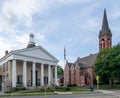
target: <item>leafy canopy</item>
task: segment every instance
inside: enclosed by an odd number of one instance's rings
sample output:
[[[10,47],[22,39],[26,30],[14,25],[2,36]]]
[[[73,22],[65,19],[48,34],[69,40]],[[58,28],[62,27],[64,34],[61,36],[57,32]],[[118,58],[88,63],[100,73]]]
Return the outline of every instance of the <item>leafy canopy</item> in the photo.
[[[102,81],[108,83],[108,82],[110,83],[111,81],[111,84],[113,79],[119,80],[120,78],[120,44],[118,44],[112,47],[113,48],[105,49],[101,50],[98,54],[97,58],[95,62],[94,71],[96,74],[100,76],[101,80]]]
[[[58,75],[64,75],[64,72],[62,67],[58,65],[57,68]]]

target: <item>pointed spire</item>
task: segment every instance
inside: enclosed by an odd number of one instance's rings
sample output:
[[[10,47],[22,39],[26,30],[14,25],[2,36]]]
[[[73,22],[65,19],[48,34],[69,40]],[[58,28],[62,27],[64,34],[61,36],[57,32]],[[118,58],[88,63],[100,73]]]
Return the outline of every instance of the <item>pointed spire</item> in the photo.
[[[105,31],[109,28],[108,23],[106,11],[106,8],[104,11],[103,21],[102,26],[102,30],[105,34],[104,30]]]
[[[35,47],[34,36],[33,34],[30,34],[29,40],[27,48],[30,48]]]
[[[109,28],[107,17],[106,10],[105,8],[104,11],[102,26],[102,30],[100,30],[99,37],[104,34],[108,34],[108,35],[112,36],[111,31]]]

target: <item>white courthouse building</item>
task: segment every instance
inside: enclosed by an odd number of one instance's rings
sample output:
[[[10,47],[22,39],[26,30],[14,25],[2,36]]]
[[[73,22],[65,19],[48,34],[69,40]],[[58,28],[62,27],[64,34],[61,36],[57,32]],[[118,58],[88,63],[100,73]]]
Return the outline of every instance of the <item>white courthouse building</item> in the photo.
[[[57,84],[57,66],[59,61],[52,55],[46,50],[42,47],[40,46],[36,46],[34,40],[34,35],[32,34],[30,34],[30,41],[28,42],[28,46],[26,48],[12,51],[10,52],[6,51],[5,54],[5,56],[0,59],[0,84],[2,84],[7,88],[11,87],[13,88],[18,86],[29,87],[36,87],[51,86],[51,84]]]

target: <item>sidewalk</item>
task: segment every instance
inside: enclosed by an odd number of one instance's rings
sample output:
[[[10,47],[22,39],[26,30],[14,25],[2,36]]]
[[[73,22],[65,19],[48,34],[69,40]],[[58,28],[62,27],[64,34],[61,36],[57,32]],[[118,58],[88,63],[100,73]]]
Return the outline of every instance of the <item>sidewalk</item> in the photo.
[[[113,95],[118,97],[116,98],[120,98],[120,90],[116,91],[117,90],[99,90],[99,92],[106,94],[108,94]]]
[[[112,94],[113,92],[114,91],[106,90],[99,90],[99,92],[107,94]]]
[[[60,92],[56,91],[53,93],[58,94],[74,94],[71,92]]]

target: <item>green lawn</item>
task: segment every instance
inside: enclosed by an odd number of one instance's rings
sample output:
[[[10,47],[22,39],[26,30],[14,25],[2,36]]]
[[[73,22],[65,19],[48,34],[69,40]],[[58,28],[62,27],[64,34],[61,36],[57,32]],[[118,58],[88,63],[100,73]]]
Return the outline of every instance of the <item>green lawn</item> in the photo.
[[[120,89],[120,85],[99,85],[99,89],[114,89],[112,90],[116,89]],[[96,85],[93,86],[96,88]]]
[[[90,91],[89,87],[85,88],[86,87],[56,87],[53,89],[54,88],[51,89],[49,88],[45,90],[46,89],[42,88],[37,90],[24,90],[16,91],[13,93],[10,92],[3,95],[0,95],[1,96],[26,96],[31,95],[29,96],[36,95],[45,95],[46,92],[47,96],[49,94],[58,94],[54,92],[56,91],[59,92],[65,92],[80,93],[90,93],[93,91]],[[120,89],[120,85],[111,85],[113,86],[107,85],[99,85],[99,89],[105,89],[109,90],[114,89]],[[94,92],[96,92],[96,85],[94,85]]]

